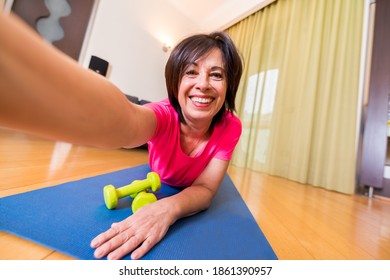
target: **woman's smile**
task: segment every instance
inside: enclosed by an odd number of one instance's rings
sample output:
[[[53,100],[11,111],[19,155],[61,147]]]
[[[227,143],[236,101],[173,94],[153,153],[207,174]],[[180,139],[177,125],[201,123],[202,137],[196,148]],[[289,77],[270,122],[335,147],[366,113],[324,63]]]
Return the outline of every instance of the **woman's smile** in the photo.
[[[193,103],[196,107],[208,107],[208,105],[214,101],[214,98],[210,97],[192,96],[189,97]]]

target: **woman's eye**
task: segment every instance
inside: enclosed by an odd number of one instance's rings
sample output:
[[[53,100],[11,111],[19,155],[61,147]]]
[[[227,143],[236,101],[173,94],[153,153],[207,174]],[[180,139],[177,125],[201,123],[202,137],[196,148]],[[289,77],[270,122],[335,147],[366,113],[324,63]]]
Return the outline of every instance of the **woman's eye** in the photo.
[[[197,74],[198,73],[194,70],[189,70],[184,73],[189,76],[193,76]]]
[[[216,72],[214,72],[210,74],[211,77],[216,80],[222,80],[223,78],[223,77],[222,73]]]

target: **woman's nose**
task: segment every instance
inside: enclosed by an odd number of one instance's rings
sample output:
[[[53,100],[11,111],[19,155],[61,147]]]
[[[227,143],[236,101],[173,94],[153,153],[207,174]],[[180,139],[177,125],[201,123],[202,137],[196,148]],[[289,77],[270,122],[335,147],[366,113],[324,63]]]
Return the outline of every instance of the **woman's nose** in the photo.
[[[196,86],[199,90],[204,91],[210,88],[210,83],[208,75],[202,73],[198,75],[197,82]]]

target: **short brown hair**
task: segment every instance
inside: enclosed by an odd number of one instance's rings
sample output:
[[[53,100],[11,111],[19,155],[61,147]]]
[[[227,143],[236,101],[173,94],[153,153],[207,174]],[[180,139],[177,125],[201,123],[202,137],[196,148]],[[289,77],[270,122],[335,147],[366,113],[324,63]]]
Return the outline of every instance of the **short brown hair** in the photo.
[[[165,73],[166,85],[169,99],[171,104],[179,114],[179,118],[182,123],[186,123],[185,122],[178,100],[178,92],[179,84],[186,68],[189,64],[195,61],[211,51],[212,49],[216,48],[221,51],[227,80],[227,88],[225,104],[218,113],[214,116],[212,124],[213,125],[221,121],[226,110],[231,112],[235,111],[235,99],[242,73],[242,60],[231,38],[225,32],[214,32],[209,34],[199,34],[188,37],[179,43],[172,51],[165,67]]]

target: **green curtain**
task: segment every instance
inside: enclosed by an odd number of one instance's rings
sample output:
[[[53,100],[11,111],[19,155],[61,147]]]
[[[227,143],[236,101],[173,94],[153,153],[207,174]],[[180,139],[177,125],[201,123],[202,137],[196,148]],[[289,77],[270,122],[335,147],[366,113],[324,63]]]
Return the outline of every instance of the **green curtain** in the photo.
[[[237,96],[237,106],[238,114],[243,123],[243,134],[232,160],[232,164],[238,166],[345,193],[354,193],[356,168],[356,131],[360,58],[362,35],[364,0],[278,0],[236,24],[227,30],[241,52],[245,66],[243,77]]]

